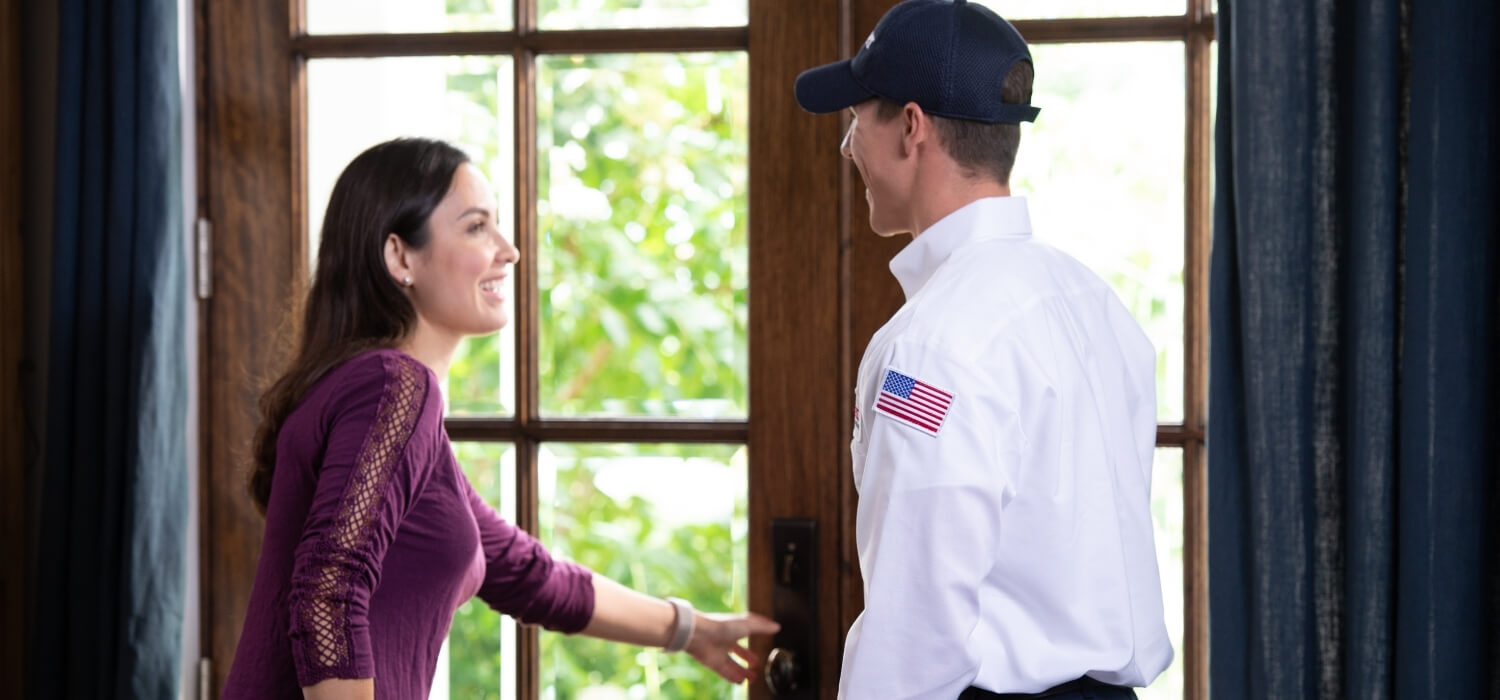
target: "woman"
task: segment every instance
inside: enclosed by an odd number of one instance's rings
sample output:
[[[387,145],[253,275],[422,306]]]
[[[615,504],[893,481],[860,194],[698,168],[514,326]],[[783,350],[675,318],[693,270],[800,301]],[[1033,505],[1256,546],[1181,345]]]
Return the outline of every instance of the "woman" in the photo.
[[[523,622],[616,641],[685,651],[730,682],[744,682],[756,660],[739,640],[751,634],[773,633],[778,625],[758,615],[702,615],[680,600],[647,597],[571,563],[556,561],[528,534],[506,523],[477,495],[454,460],[442,422],[441,380],[462,337],[495,332],[507,322],[500,288],[519,252],[499,233],[494,200],[482,175],[461,151],[437,140],[401,139],[374,146],[349,163],[333,190],[325,217],[315,279],[304,310],[300,350],[290,368],[263,397],[250,492],[266,519],[263,547],[244,628],[223,698],[427,698],[440,648],[457,608],[473,595]]]

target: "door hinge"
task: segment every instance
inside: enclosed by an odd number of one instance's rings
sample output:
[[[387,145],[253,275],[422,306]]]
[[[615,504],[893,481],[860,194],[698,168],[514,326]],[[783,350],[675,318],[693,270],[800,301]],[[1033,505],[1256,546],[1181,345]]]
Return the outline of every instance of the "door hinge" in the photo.
[[[198,663],[197,694],[197,700],[212,700],[212,675],[211,660],[207,657],[202,657]]]
[[[207,218],[199,217],[195,223],[196,281],[196,288],[198,300],[206,300],[211,298],[213,290],[212,263],[212,224]]]

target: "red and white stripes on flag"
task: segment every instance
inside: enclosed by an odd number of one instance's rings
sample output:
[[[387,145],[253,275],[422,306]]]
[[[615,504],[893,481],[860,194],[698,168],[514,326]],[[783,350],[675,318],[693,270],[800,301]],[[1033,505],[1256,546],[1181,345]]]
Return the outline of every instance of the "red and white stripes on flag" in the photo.
[[[875,410],[932,436],[937,436],[954,398],[952,394],[897,371],[888,368],[875,404]]]

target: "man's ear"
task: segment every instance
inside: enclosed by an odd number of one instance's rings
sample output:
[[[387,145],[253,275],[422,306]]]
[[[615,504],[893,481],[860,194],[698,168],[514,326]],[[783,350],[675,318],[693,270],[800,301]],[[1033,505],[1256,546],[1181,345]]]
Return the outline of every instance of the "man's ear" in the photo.
[[[903,155],[913,155],[918,145],[933,138],[932,132],[934,125],[930,116],[926,114],[915,102],[909,102],[902,109],[903,136],[902,140],[903,150]]]
[[[389,273],[394,281],[400,286],[406,287],[413,285],[412,267],[409,259],[412,251],[398,235],[389,233],[384,248],[384,255]]]

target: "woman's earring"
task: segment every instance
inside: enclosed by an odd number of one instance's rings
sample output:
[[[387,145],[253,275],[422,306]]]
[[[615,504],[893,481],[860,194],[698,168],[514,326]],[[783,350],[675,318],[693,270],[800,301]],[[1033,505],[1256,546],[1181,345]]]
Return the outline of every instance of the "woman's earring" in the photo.
[[[410,276],[404,276],[402,280],[404,286],[410,287],[412,284],[412,280]]]

